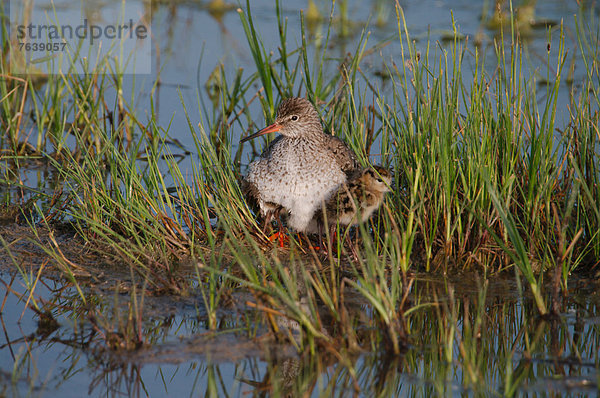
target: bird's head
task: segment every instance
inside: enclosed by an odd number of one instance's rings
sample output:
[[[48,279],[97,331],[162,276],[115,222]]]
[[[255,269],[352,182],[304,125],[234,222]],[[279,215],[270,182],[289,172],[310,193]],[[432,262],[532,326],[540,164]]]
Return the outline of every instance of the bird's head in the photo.
[[[364,171],[363,178],[367,180],[365,181],[373,190],[385,193],[391,191],[392,176],[389,170],[383,167],[379,166],[372,166],[374,167],[368,168]]]
[[[308,138],[312,136],[322,134],[322,127],[319,115],[314,106],[304,98],[295,97],[284,100],[279,106],[276,119],[274,123],[241,140],[241,143],[262,135],[273,132],[278,132],[284,136],[292,138]]]

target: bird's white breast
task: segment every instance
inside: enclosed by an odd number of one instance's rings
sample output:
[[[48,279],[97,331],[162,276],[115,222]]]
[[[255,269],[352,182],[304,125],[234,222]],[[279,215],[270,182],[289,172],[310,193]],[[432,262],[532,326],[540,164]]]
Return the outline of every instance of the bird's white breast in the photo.
[[[315,142],[298,139],[282,139],[274,145],[267,157],[262,157],[250,165],[247,180],[254,183],[261,194],[261,200],[276,203],[285,207],[290,213],[289,225],[297,231],[304,231],[315,211],[340,185],[346,181],[346,176],[337,163],[333,153]]]

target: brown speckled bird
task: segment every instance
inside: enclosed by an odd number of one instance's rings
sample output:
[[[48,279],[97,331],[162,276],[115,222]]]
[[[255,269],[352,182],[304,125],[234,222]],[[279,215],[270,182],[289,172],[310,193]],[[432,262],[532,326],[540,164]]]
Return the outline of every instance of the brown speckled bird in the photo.
[[[343,226],[358,224],[366,221],[383,202],[385,193],[390,192],[391,174],[388,170],[380,166],[376,166],[363,169],[353,178],[345,184],[342,184],[327,202],[325,208],[329,224],[334,224],[338,223]]]
[[[325,203],[324,212],[322,208],[317,211],[307,230],[314,232],[321,229],[324,224],[323,219],[324,215],[331,230],[330,236],[333,238],[333,229],[338,224],[344,227],[365,222],[382,204],[386,193],[391,191],[391,173],[386,169],[380,166],[374,166],[365,168],[357,172],[348,182],[341,185]],[[356,258],[356,254],[353,249],[353,253]]]
[[[257,202],[262,215],[268,223],[276,213],[284,209],[289,213],[288,225],[297,232],[304,232],[313,218],[315,212],[348,177],[359,168],[355,155],[341,139],[324,133],[318,112],[310,102],[303,98],[291,98],[283,101],[279,106],[275,123],[241,140],[243,142],[270,132],[277,132],[281,133],[267,148],[257,160],[251,163],[243,184],[243,189],[248,198]]]

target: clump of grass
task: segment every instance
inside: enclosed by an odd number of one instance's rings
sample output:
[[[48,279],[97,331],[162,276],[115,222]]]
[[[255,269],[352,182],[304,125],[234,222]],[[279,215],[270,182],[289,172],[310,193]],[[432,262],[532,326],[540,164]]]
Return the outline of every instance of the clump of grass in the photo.
[[[578,253],[590,253],[598,244],[595,232],[588,233],[582,245],[580,229],[589,222],[597,226],[598,218],[586,216],[586,223],[575,222],[569,227],[557,220],[576,220],[570,216],[575,209],[594,208],[594,202],[585,197],[576,204],[572,189],[586,191],[572,174],[575,168],[569,155],[577,146],[570,125],[556,137],[555,128],[556,100],[564,63],[564,43],[561,35],[555,75],[548,82],[542,107],[538,108],[536,85],[528,83],[521,66],[522,52],[514,35],[508,56],[503,45],[496,48],[500,76],[489,78],[483,67],[483,59],[475,52],[475,72],[470,87],[463,82],[461,68],[467,49],[456,40],[449,53],[432,60],[429,53],[419,55],[404,28],[409,53],[396,77],[403,101],[395,102],[384,115],[384,128],[388,125],[397,150],[393,159],[399,169],[413,173],[417,169],[422,170],[418,182],[408,180],[408,187],[418,184],[419,207],[415,216],[428,264],[447,268],[458,265],[463,267],[473,262],[487,270],[502,269],[511,263],[513,250],[519,252],[518,268],[525,274],[537,298],[540,312],[546,313],[534,276],[544,269],[529,262],[573,269],[582,264],[589,268],[597,261],[592,257],[585,261],[586,254],[576,258],[569,251],[578,248]],[[564,256],[556,253],[557,244],[561,238],[569,250]],[[557,233],[556,225],[561,225],[562,239]],[[587,113],[584,107],[573,107],[577,111]],[[510,214],[513,222],[501,214]],[[491,237],[495,234],[499,238],[498,243]],[[457,113],[457,109],[464,109],[465,114]],[[501,195],[494,200],[494,191]],[[571,260],[567,266],[562,258]],[[505,248],[497,250],[496,243]],[[591,124],[583,130],[590,131]]]
[[[287,46],[285,21],[277,7],[280,44],[277,56],[264,48],[247,3],[247,10],[239,12],[256,68],[256,73],[238,72],[230,83],[221,68],[215,68],[213,108],[200,110],[205,119],[196,125],[182,101],[197,156],[191,177],[183,173],[169,147],[169,131],[157,126],[153,108],[147,121],[140,120],[131,101],[123,97],[121,76],[96,73],[51,78],[42,90],[18,79],[23,94],[0,84],[0,108],[13,119],[4,128],[10,144],[3,145],[15,160],[23,153],[14,143],[22,141],[23,122],[13,116],[26,100],[34,114],[38,138],[33,146],[60,175],[60,199],[39,214],[39,220],[71,221],[77,232],[95,251],[127,264],[149,282],[149,288],[181,294],[189,294],[189,286],[178,271],[181,258],[197,257],[206,268],[198,275],[211,330],[216,328],[216,313],[222,296],[234,285],[254,294],[250,306],[261,311],[273,334],[295,345],[299,351],[315,352],[323,345],[336,354],[375,347],[398,356],[414,328],[409,326],[421,307],[408,308],[411,272],[475,268],[489,275],[511,268],[526,278],[539,314],[546,315],[550,309],[542,290],[547,269],[555,269],[565,290],[569,273],[578,268],[590,269],[599,261],[600,231],[598,156],[598,47],[581,25],[579,43],[588,73],[579,97],[573,97],[570,124],[556,127],[557,98],[566,58],[562,29],[553,68],[548,52],[546,84],[540,94],[534,78],[525,74],[521,46],[513,30],[507,43],[496,44],[492,55],[473,50],[454,27],[454,42],[441,50],[426,45],[420,52],[408,31],[401,8],[397,6],[398,43],[402,46],[401,63],[387,66],[392,93],[381,92],[360,67],[367,53],[368,34],[363,33],[353,54],[341,60],[329,57],[327,39],[310,62],[306,35],[300,48],[290,51]],[[377,162],[394,169],[394,190],[377,216],[353,231],[361,249],[358,262],[347,265],[342,235],[350,231],[337,231],[338,252],[331,249],[325,266],[318,256],[300,256],[302,249],[293,242],[290,251],[272,251],[239,187],[242,148],[235,149],[234,126],[244,131],[253,129],[251,104],[256,98],[268,123],[280,99],[303,93],[319,106],[326,130],[344,138],[365,166],[376,156]],[[365,342],[353,330],[360,317],[351,315],[346,300],[349,290],[359,295],[373,310],[369,322],[381,332]],[[446,321],[444,359],[453,358],[458,308],[449,306],[437,314]],[[48,251],[72,280],[71,266],[54,244]],[[486,57],[492,57],[498,67],[492,73],[484,68]],[[113,109],[105,103],[114,88]],[[71,105],[61,105],[66,97],[74,99]],[[72,148],[66,144],[69,136],[76,140]],[[263,88],[252,92],[256,82]]]

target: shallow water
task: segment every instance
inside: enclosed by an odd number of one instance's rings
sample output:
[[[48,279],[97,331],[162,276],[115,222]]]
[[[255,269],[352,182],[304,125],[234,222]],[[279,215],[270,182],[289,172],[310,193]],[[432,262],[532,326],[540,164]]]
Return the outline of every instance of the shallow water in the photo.
[[[254,296],[235,288],[227,303],[217,311],[217,329],[209,330],[206,308],[199,289],[192,286],[187,296],[145,293],[141,312],[136,312],[133,296],[140,301],[143,284],[120,267],[88,265],[99,262],[91,259],[78,269],[82,295],[45,262],[43,254],[3,228],[22,275],[5,256],[0,267],[0,281],[6,287],[0,317],[3,333],[0,349],[0,391],[7,396],[80,396],[88,393],[94,396],[173,396],[206,394],[221,396],[308,391],[311,396],[328,396],[334,393],[364,396],[498,394],[516,393],[588,395],[598,391],[600,352],[599,282],[575,277],[571,279],[571,294],[561,302],[561,317],[545,321],[539,318],[532,298],[521,294],[513,275],[495,275],[486,283],[476,272],[446,276],[417,275],[409,297],[410,306],[424,306],[408,317],[409,339],[399,356],[385,354],[371,338],[378,332],[372,318],[373,308],[350,289],[346,293],[346,306],[355,318],[357,335],[363,343],[363,352],[337,354],[323,347],[315,357],[308,351],[299,357],[291,344],[274,341],[258,314],[248,303],[256,302]],[[133,315],[142,343],[137,348],[127,350],[109,333],[118,333]],[[48,267],[33,289],[25,288],[32,285],[40,265]],[[295,327],[281,316],[277,321],[280,327]],[[52,317],[39,316],[39,312],[48,312]]]

